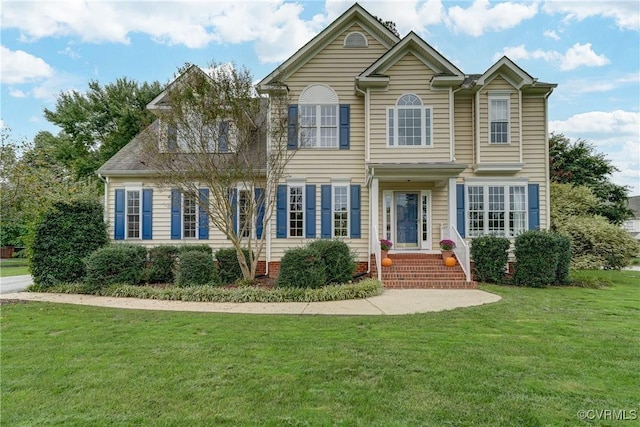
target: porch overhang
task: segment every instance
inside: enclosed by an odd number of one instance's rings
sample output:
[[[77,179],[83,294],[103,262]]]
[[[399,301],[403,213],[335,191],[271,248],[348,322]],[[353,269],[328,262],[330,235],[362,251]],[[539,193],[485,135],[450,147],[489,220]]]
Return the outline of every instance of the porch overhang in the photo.
[[[368,179],[377,178],[381,181],[390,182],[440,182],[444,185],[447,179],[459,176],[468,166],[467,164],[448,162],[424,162],[420,163],[367,163],[367,175]]]

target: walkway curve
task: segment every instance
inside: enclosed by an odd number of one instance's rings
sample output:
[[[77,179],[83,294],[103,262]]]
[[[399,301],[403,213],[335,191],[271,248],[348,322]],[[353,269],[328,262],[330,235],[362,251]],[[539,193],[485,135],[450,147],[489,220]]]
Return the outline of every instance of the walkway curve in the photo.
[[[426,290],[406,289],[404,290],[385,290],[381,295],[365,299],[306,303],[299,302],[277,303],[223,303],[172,301],[130,298],[106,297],[88,295],[23,292],[4,294],[0,297],[4,300],[41,301],[59,303],[130,309],[227,313],[317,315],[399,315],[443,311],[458,308],[482,305],[499,301],[501,296],[480,290],[452,290],[432,289]]]

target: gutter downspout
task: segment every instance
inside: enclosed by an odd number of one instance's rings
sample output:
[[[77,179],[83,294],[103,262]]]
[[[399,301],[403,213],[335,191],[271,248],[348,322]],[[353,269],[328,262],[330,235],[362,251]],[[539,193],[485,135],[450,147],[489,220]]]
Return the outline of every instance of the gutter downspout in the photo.
[[[449,91],[450,105],[450,123],[449,127],[450,127],[449,131],[450,135],[450,161],[454,163],[456,159],[455,156],[455,94],[462,89],[462,86],[454,90],[453,91],[451,87]]]
[[[370,160],[370,142],[369,138],[370,114],[370,88],[367,87],[366,92],[358,87],[358,79],[356,76],[354,90],[364,96],[365,118],[365,165],[364,163],[365,185],[368,178],[368,174],[367,165]],[[372,241],[371,222],[370,220],[372,215],[371,208],[371,187],[367,185],[369,193],[369,231],[368,246],[367,255],[368,253],[367,262],[368,266],[367,273],[369,275],[371,271],[371,255]]]
[[[548,118],[548,97],[553,93],[553,88],[551,88],[544,97],[545,109],[545,133],[544,137],[545,141],[545,179],[546,193],[545,197],[546,201],[546,229],[549,230],[550,228],[550,184],[550,178],[549,155],[549,141]]]

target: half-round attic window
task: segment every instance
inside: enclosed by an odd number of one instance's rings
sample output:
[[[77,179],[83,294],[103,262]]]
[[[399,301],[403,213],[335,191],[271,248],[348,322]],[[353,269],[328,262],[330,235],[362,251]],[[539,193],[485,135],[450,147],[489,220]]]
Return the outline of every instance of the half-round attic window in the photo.
[[[367,39],[365,35],[359,32],[351,32],[345,37],[344,42],[344,48],[365,48],[368,46]]]

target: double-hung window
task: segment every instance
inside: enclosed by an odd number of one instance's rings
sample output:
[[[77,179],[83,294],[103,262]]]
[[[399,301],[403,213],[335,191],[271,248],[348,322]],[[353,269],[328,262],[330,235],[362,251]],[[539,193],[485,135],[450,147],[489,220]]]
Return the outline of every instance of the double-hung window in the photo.
[[[301,146],[307,148],[338,148],[338,105],[327,105],[320,104],[316,105],[300,105],[300,134]]]
[[[505,96],[489,96],[489,103],[490,131],[489,140],[491,144],[509,144],[509,95]]]
[[[332,236],[337,238],[342,237],[349,237],[349,185],[334,185],[333,188],[332,207],[333,219]]]
[[[290,185],[288,188],[288,221],[289,237],[304,237],[304,185]]]
[[[228,120],[218,120],[214,123],[205,123],[195,115],[189,115],[184,122],[175,125],[167,124],[166,132],[167,144],[167,151],[171,152],[192,153],[202,153],[227,152],[234,147],[236,133],[232,122]]]
[[[488,184],[484,185],[467,185],[467,221],[469,233],[469,237],[477,237],[483,235],[492,235],[508,237],[514,237],[526,230],[526,184]]]
[[[251,236],[252,230],[252,192],[249,190],[243,189],[238,191],[238,219],[239,235],[242,237],[247,237]]]
[[[417,96],[413,94],[407,94],[400,97],[395,106],[387,108],[387,145],[390,147],[428,147],[432,146],[432,108],[423,106],[422,100]]]
[[[126,237],[129,239],[135,239],[140,238],[141,212],[141,207],[140,190],[126,190],[126,214],[127,224],[126,228],[127,232]]]
[[[183,238],[195,238],[197,234],[198,220],[198,206],[196,198],[191,195],[183,194],[183,213],[183,222],[182,220],[183,228]]]

